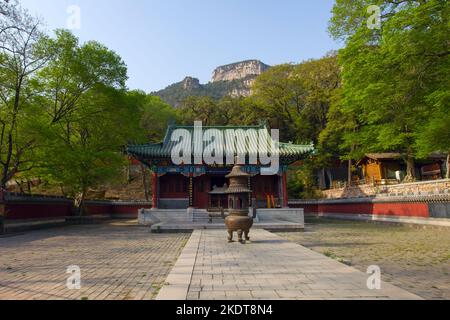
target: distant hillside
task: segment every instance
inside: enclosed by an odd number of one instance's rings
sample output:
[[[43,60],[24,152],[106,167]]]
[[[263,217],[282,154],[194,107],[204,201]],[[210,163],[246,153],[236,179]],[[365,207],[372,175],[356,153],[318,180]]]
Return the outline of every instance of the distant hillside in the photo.
[[[249,96],[251,93],[251,86],[258,75],[271,67],[257,60],[248,60],[218,67],[214,70],[213,74],[212,81],[206,84],[200,84],[198,79],[191,77],[187,77],[182,81],[171,85],[164,89],[153,94],[158,96],[171,105],[177,107],[186,98],[190,96],[207,96],[215,99],[219,99],[228,96],[238,97],[239,96]]]

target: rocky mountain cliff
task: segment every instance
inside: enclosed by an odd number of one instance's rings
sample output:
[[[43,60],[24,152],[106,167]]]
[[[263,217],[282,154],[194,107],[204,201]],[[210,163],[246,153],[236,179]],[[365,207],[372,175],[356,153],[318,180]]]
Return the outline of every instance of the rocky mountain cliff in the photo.
[[[153,94],[158,96],[174,107],[178,107],[183,100],[190,96],[206,96],[215,99],[220,99],[226,96],[231,96],[235,97],[244,96],[249,96],[251,93],[251,87],[256,77],[271,67],[258,60],[248,60],[218,67],[213,72],[212,80],[206,84],[201,84],[197,78],[187,77],[182,81],[171,85],[164,89]]]
[[[271,67],[267,65],[258,60],[248,60],[223,66],[216,68],[213,74],[212,82],[225,81],[230,81],[242,79],[247,79],[250,77],[256,77]]]

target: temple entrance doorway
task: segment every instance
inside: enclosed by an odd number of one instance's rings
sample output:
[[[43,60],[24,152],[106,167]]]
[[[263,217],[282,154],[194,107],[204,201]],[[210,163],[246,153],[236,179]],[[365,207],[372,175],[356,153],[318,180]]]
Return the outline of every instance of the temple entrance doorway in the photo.
[[[209,191],[213,190],[214,186],[215,186],[219,188],[225,187],[223,186],[228,183],[226,178],[223,176],[212,176],[211,179],[211,190],[209,190]]]

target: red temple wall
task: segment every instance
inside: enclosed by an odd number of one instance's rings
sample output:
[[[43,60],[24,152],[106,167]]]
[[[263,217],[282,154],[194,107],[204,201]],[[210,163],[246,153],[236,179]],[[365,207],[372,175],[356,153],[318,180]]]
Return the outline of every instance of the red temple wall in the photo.
[[[10,202],[5,204],[6,219],[11,220],[41,219],[63,218],[72,214],[72,202],[37,202],[39,201],[31,202],[22,202],[18,201],[16,202]]]
[[[5,211],[7,220],[28,220],[51,219],[60,219],[74,215],[76,211],[72,199],[50,198],[52,197],[42,198],[36,198],[25,196],[15,196],[13,200],[5,199]],[[139,202],[96,201],[87,201],[85,205],[85,216],[102,215],[108,215],[114,218],[115,216],[137,218],[139,209],[145,208],[148,209],[152,207],[149,203]]]
[[[159,197],[165,199],[170,199],[189,198],[188,186],[189,188],[189,178],[182,175],[164,175],[159,178]]]
[[[178,199],[185,199],[189,198],[189,178],[186,177],[180,174],[167,174],[160,177],[159,176],[158,199],[168,201]],[[251,188],[253,191],[252,198],[256,199],[260,202],[266,203],[268,195],[276,201],[280,199],[280,176],[256,176],[251,178]],[[194,177],[193,184],[193,193],[194,207],[199,208],[207,208],[209,205],[209,193],[212,189],[214,182],[214,178],[220,176],[203,175],[198,177]]]
[[[291,207],[301,208],[305,209],[305,214],[344,214],[355,215],[359,214],[370,215],[388,216],[409,217],[430,218],[430,213],[429,204],[425,202],[411,202],[413,203],[405,202],[373,203],[369,202],[363,203],[350,201],[347,203],[316,203],[300,204],[290,203]]]
[[[188,188],[190,179],[182,175],[164,175],[159,178],[159,198],[166,199],[177,199],[190,197],[189,196]],[[268,195],[272,195],[277,198],[280,197],[279,176],[256,176],[252,178],[253,197],[264,198]],[[194,178],[194,193],[197,195],[208,194],[212,189],[211,180],[210,182],[211,176],[206,175]]]
[[[277,176],[256,176],[252,178],[252,188],[253,194],[254,196],[263,197],[267,195],[274,195],[275,197],[279,197],[279,177]]]

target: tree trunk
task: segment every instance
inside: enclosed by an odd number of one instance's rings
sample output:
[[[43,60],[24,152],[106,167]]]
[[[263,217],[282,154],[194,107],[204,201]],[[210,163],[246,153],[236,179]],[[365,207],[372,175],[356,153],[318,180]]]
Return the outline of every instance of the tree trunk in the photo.
[[[86,189],[82,189],[84,190],[80,192],[76,195],[75,200],[75,207],[77,211],[77,215],[81,217],[82,216],[84,215],[85,211],[85,203]]]
[[[15,94],[13,106],[13,112],[11,122],[11,126],[9,130],[8,137],[8,148],[7,153],[6,160],[3,166],[2,178],[0,187],[5,190],[7,189],[7,185],[9,181],[14,175],[10,169],[13,153],[13,132],[16,130],[18,113],[19,111],[21,92],[24,76],[24,74],[20,74],[18,77],[18,82],[15,88]]]
[[[415,168],[415,161],[411,150],[409,150],[407,156],[406,165],[407,163],[406,176],[404,182],[414,182],[416,181]]]
[[[450,179],[450,152],[449,150],[447,157],[446,170],[447,168],[446,172],[447,170],[446,175],[446,179]]]
[[[129,163],[126,167],[126,178],[128,183],[130,183],[132,179],[131,176],[130,164]]]
[[[350,187],[352,186],[352,168],[353,164],[352,159],[349,159],[348,164],[348,181],[347,183],[349,188]]]
[[[67,197],[68,196],[64,188],[64,186],[65,185],[61,184],[59,186],[61,193],[64,197]]]
[[[19,193],[25,194],[23,193],[25,193],[23,187],[23,182],[19,182],[18,180],[14,180],[19,189]]]
[[[7,190],[7,185],[9,181],[8,177],[9,173],[9,169],[13,150],[12,151],[13,145],[12,136],[10,133],[8,136],[8,147],[6,160],[3,166],[1,183],[0,187],[5,190]]]

